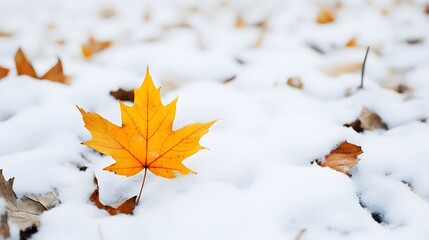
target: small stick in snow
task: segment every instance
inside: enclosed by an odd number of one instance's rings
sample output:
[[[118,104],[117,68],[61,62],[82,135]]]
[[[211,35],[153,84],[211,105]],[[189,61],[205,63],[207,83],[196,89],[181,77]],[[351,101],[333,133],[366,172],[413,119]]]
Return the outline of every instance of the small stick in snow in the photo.
[[[362,67],[361,78],[361,83],[359,87],[359,89],[363,89],[363,82],[365,69],[366,61],[369,51],[370,47],[368,45],[366,52],[363,63]]]

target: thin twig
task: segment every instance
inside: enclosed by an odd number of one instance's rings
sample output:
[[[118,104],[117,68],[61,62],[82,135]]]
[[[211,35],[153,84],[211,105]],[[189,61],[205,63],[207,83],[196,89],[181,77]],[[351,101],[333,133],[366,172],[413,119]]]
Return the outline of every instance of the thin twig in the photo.
[[[295,238],[295,240],[301,240],[302,236],[306,231],[306,229],[301,229],[297,234]]]
[[[362,67],[361,78],[361,83],[359,87],[359,89],[363,89],[363,82],[365,69],[366,61],[369,51],[370,47],[368,45],[366,52],[363,63]]]
[[[144,174],[141,187],[140,190],[136,203],[136,207],[139,203],[139,202],[142,192],[144,186],[147,173],[147,168],[144,169]]]

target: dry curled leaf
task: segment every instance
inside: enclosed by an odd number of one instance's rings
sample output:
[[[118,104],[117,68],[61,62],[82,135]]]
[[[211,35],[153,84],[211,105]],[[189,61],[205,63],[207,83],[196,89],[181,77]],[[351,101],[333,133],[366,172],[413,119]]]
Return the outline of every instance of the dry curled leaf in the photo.
[[[320,24],[325,24],[330,23],[336,20],[332,12],[329,10],[325,8],[322,9],[321,9],[316,19],[316,22]]]
[[[357,164],[358,160],[358,155],[362,154],[363,152],[360,146],[349,143],[346,141],[340,144],[337,148],[333,150],[327,155],[325,157],[323,161],[318,160],[316,161],[320,166],[324,167],[328,167],[337,171],[344,173],[350,177],[351,173],[348,171]]]
[[[129,101],[133,102],[134,100],[134,91],[132,90],[125,90],[121,88],[117,89],[119,90],[114,91],[110,91],[109,95],[110,94],[113,97],[118,100],[125,101]]]
[[[9,72],[9,69],[5,68],[0,66],[0,79],[1,79],[7,76]]]
[[[361,62],[358,62],[354,63],[343,63],[336,65],[329,66],[322,69],[323,72],[328,75],[334,77],[336,77],[342,74],[349,73],[356,73],[361,71],[362,67],[362,63]]]
[[[6,200],[6,209],[8,216],[18,227],[22,232],[29,228],[36,227],[40,227],[39,215],[48,210],[52,208],[59,202],[58,198],[58,194],[56,191],[48,193],[44,195],[25,195],[19,200],[18,200],[14,191],[13,190],[13,186],[14,178],[12,178],[7,181],[5,179],[2,170],[0,170],[0,196]]]
[[[49,70],[43,75],[40,77],[38,77],[34,68],[21,49],[19,48],[15,55],[15,63],[18,76],[19,75],[25,75],[38,79],[43,80],[47,80],[51,81],[65,84],[68,80],[68,77],[64,74],[61,60],[59,59],[58,59],[56,64]]]
[[[93,55],[97,53],[110,47],[112,43],[112,41],[99,41],[95,39],[95,38],[91,36],[88,41],[87,43],[83,44],[81,49],[82,51],[83,56],[87,59],[91,58]]]
[[[355,131],[360,133],[361,132],[376,129],[383,129],[388,130],[388,126],[384,123],[379,115],[369,109],[365,107],[364,107],[361,112],[358,118],[354,121],[350,123],[343,125],[347,127],[352,127]]]
[[[94,182],[96,186],[96,188],[92,194],[91,193],[90,199],[99,209],[103,209],[107,211],[110,215],[116,215],[120,213],[127,214],[132,214],[135,207],[136,197],[138,196],[135,196],[123,202],[119,203],[114,206],[105,205],[100,202],[99,195],[99,187],[97,178],[94,175]]]
[[[165,106],[161,103],[160,88],[155,88],[148,69],[144,81],[140,88],[134,90],[135,97],[133,106],[128,106],[121,102],[120,105],[122,120],[122,126],[118,126],[113,124],[96,113],[91,113],[79,108],[85,123],[85,127],[90,131],[93,140],[82,143],[102,153],[112,156],[116,162],[103,169],[120,175],[129,176],[135,175],[143,170],[148,170],[156,175],[168,178],[174,178],[177,172],[182,174],[195,173],[181,163],[184,159],[194,154],[200,150],[205,149],[199,143],[200,138],[208,132],[209,127],[213,125],[215,121],[203,123],[197,123],[189,125],[177,130],[171,130],[175,116],[177,98]]]
[[[301,89],[303,88],[303,84],[300,78],[298,77],[289,77],[287,81],[287,85],[294,88]]]

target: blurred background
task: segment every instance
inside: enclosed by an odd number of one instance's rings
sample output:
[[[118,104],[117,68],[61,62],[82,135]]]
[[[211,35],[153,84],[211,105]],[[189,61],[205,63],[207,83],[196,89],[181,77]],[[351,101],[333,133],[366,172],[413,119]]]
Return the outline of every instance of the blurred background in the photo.
[[[54,62],[55,57],[60,57],[64,63],[65,72],[72,72],[76,63],[90,62],[121,69],[142,75],[149,64],[155,72],[160,74],[164,87],[173,88],[190,81],[209,80],[234,82],[239,86],[252,88],[269,87],[295,77],[307,83],[305,90],[325,98],[336,97],[334,92],[320,90],[321,85],[329,89],[329,78],[344,78],[349,82],[357,83],[366,46],[371,46],[367,77],[393,89],[403,83],[406,74],[429,61],[428,39],[429,31],[429,3],[424,0],[308,1],[268,0],[264,1],[214,0],[198,1],[194,0],[124,1],[107,1],[91,0],[85,1],[59,0],[28,1],[20,0],[11,1],[1,0],[0,5],[0,65],[13,69],[12,58],[19,46],[43,69]],[[84,53],[83,46],[92,42],[91,49]]]

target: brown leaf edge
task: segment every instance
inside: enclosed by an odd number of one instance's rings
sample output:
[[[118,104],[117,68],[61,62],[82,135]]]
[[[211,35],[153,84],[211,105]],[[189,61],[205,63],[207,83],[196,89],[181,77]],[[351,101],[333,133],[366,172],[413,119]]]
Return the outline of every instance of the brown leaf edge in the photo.
[[[4,78],[5,77],[9,74],[9,69],[5,68],[0,66],[0,79]]]
[[[132,215],[135,207],[135,204],[137,196],[135,196],[118,205],[117,207],[113,207],[108,205],[105,205],[100,202],[99,195],[99,187],[97,178],[94,175],[94,183],[96,186],[96,188],[92,194],[91,193],[90,199],[99,209],[103,209],[107,211],[110,215],[116,215],[120,213]]]
[[[332,169],[343,173],[350,177],[353,175],[348,171],[357,164],[359,160],[357,156],[363,153],[361,146],[358,146],[345,141],[340,144],[333,150],[327,155],[325,157],[324,161],[316,160],[316,163],[320,166],[324,167],[328,167]]]
[[[121,88],[117,89],[119,90],[114,91],[110,91],[109,95],[110,94],[113,97],[118,100],[125,101],[129,101],[133,102],[134,100],[134,90],[125,90]]]

